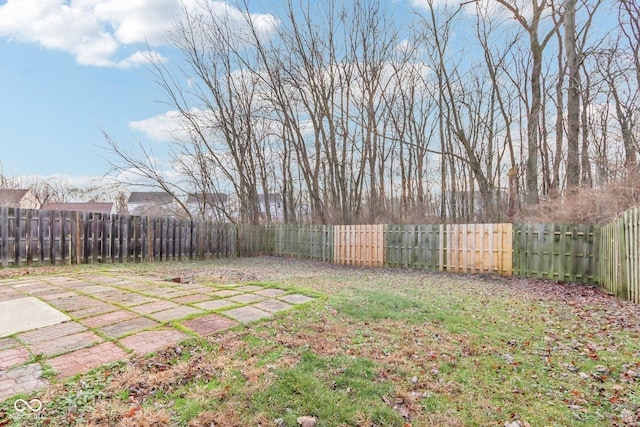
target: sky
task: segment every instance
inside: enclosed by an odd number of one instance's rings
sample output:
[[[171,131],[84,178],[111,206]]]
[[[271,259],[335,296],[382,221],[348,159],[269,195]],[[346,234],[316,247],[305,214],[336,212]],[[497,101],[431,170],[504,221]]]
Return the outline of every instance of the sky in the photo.
[[[233,11],[225,2],[210,0],[0,0],[0,129],[0,174],[6,176],[55,176],[75,182],[105,175],[109,172],[102,129],[122,145],[157,140],[157,125],[170,108],[162,103],[163,95],[151,80],[145,61],[151,55],[169,66],[177,63],[176,53],[166,43],[166,32],[172,25],[182,6],[190,8],[200,1],[208,1],[220,10]],[[269,17],[269,8],[277,17],[277,0],[251,0],[249,7],[256,16]],[[418,7],[428,0],[388,0],[397,10],[410,5]],[[438,4],[457,3],[461,0],[434,0]]]
[[[162,103],[162,95],[151,81],[145,58],[150,54],[170,65],[174,53],[166,43],[166,31],[170,28],[182,5],[190,8],[196,0],[41,0],[0,0],[0,127],[0,174],[7,176],[55,176],[74,181],[105,175],[109,168],[105,156],[103,130],[124,145],[148,138],[143,126],[151,119],[166,112],[168,107]],[[226,8],[223,2],[214,2],[217,7]]]
[[[174,59],[178,52],[172,51],[166,42],[166,33],[183,6],[188,8],[203,0],[0,0],[0,130],[0,174],[6,177],[54,176],[76,183],[109,173],[103,130],[124,146],[157,139],[157,125],[163,123],[162,115],[169,111],[157,86],[152,83],[145,59],[150,55],[170,66],[178,62]],[[251,12],[263,17],[277,9],[277,0],[251,0],[249,4]],[[395,6],[419,5],[427,0],[387,0]],[[221,10],[235,11],[222,1],[206,0]],[[459,0],[433,0],[437,3],[455,2]]]

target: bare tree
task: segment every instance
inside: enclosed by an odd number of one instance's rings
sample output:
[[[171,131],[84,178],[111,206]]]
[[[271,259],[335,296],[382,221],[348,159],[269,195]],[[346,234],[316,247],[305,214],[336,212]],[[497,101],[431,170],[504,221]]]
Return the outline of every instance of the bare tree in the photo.
[[[529,36],[529,43],[532,65],[530,79],[531,98],[527,114],[527,146],[526,179],[527,200],[529,204],[535,204],[539,202],[538,178],[538,152],[540,148],[539,126],[542,107],[541,79],[543,62],[543,52],[551,39],[561,24],[561,19],[554,23],[550,29],[541,35],[539,34],[541,22],[544,18],[545,12],[549,12],[549,4],[545,1],[531,0],[531,17],[527,20],[527,14],[522,11],[515,0],[495,0],[511,12],[515,20],[519,23]]]

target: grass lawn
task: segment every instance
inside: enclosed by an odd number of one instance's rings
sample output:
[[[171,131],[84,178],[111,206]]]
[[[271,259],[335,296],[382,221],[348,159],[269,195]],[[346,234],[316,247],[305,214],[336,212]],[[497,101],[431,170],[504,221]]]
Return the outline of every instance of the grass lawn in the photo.
[[[193,339],[151,355],[109,365],[23,398],[39,398],[46,404],[46,417],[35,419],[0,419],[0,426],[35,425],[153,426],[298,426],[298,417],[315,417],[318,426],[567,426],[640,425],[640,306],[619,301],[590,286],[500,277],[451,275],[411,271],[349,268],[325,264],[275,258],[255,258],[185,264],[106,266],[164,277],[180,276],[196,282],[213,283],[224,281],[256,282],[289,287],[317,297],[313,302],[278,315],[273,319],[239,327],[205,339]],[[0,405],[0,415],[10,413],[11,399]]]

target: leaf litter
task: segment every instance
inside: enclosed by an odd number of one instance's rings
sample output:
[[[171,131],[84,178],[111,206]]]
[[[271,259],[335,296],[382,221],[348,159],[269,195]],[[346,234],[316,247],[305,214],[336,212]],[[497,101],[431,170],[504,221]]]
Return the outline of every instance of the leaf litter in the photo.
[[[278,425],[275,418],[251,412],[250,397],[279,379],[275,371],[297,365],[302,350],[328,357],[342,355],[373,360],[378,371],[373,381],[393,383],[393,393],[379,398],[404,420],[402,425],[440,425],[458,426],[472,424],[516,426],[566,424],[635,426],[640,418],[640,306],[618,300],[595,286],[508,277],[450,275],[412,271],[361,269],[271,257],[210,263],[166,264],[160,266],[120,267],[134,273],[140,268],[162,277],[186,277],[194,281],[263,281],[310,289],[328,295],[327,300],[301,312],[287,312],[272,321],[251,325],[239,331],[229,331],[192,344],[189,348],[173,346],[151,356],[131,359],[124,368],[111,373],[102,393],[86,412],[74,412],[72,421],[96,426],[119,425],[181,425],[174,400],[184,399],[197,384],[218,383],[217,387],[197,389],[205,408],[183,423],[190,426]],[[427,314],[406,319],[359,319],[342,313],[340,302],[374,288],[421,301]],[[39,395],[47,402],[69,394],[78,384],[54,384]],[[359,413],[351,425],[374,425],[369,416]],[[260,361],[265,354],[285,349],[281,356],[265,364]],[[247,346],[245,340],[248,336],[259,338],[259,346]],[[64,420],[52,414],[51,425]]]

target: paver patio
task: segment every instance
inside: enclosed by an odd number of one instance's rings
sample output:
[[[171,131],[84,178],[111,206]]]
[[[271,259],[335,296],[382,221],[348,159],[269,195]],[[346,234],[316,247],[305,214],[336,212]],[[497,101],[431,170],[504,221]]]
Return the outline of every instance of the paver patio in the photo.
[[[93,272],[79,273],[0,280],[0,302],[35,297],[69,316],[72,320],[36,329],[23,331],[0,339],[0,402],[18,393],[28,393],[48,385],[48,380],[43,377],[43,364],[53,366],[61,379],[85,372],[104,364],[128,358],[131,354],[144,355],[178,343],[189,337],[188,332],[206,337],[236,326],[268,318],[277,312],[290,309],[314,298],[281,289],[250,284],[234,283],[218,284],[186,283],[163,281],[155,277],[140,277],[127,274],[101,274]]]

